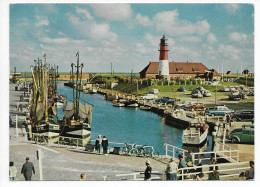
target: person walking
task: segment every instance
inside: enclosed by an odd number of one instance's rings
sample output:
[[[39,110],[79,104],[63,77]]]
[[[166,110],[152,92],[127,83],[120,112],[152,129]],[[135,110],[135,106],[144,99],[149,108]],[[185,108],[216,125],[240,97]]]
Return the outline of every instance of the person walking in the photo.
[[[23,174],[25,178],[26,181],[31,181],[32,173],[33,172],[35,176],[35,171],[33,163],[31,162],[30,161],[29,157],[26,157],[26,161],[23,165],[21,172],[21,174]]]
[[[16,176],[17,170],[15,166],[14,167],[14,163],[15,162],[11,161],[9,163],[9,179],[12,181],[16,180]]]
[[[102,142],[103,152],[104,155],[107,155],[108,145],[108,139],[105,137],[107,136],[103,136]]]
[[[146,164],[146,169],[144,175],[144,180],[150,180],[151,178],[152,167],[151,166],[150,167],[151,163],[148,159],[145,164]]]
[[[166,171],[166,180],[177,180],[177,176],[178,168],[177,164],[175,163],[173,158],[172,157],[167,165],[165,173]]]
[[[101,135],[98,135],[98,139],[97,137],[95,144],[95,148],[97,152],[97,154],[100,154],[101,140],[102,142],[101,138]]]

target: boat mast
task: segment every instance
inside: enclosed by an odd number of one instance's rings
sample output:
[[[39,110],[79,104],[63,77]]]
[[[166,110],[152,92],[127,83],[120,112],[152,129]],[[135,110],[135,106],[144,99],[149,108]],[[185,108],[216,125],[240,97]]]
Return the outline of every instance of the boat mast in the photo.
[[[44,71],[45,69],[44,74],[45,74],[44,79],[44,83],[43,88],[45,89],[44,92],[45,96],[44,94],[45,98],[45,122],[48,122],[48,78],[47,80],[48,74],[48,66],[46,62],[46,52],[44,55],[44,68],[45,66]]]
[[[79,84],[78,86],[79,67],[79,50],[76,55],[77,59],[77,64],[76,69],[77,67],[76,76],[76,107],[75,114],[74,116],[76,120],[78,120],[78,116],[79,108],[78,109],[79,105],[79,90],[78,88]]]

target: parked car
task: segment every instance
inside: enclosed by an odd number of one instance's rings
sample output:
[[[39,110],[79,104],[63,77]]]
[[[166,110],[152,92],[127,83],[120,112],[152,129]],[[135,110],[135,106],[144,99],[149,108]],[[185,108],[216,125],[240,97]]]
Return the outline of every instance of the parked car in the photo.
[[[192,93],[192,98],[202,98],[203,96],[199,90],[194,90]]]
[[[232,130],[229,136],[229,140],[230,139],[232,143],[254,143],[254,126],[252,125],[243,125],[242,128],[239,128]]]
[[[150,93],[153,94],[158,94],[159,92],[159,90],[158,89],[154,89],[154,88],[150,90]]]
[[[234,110],[230,109],[229,109],[225,106],[214,106],[216,107],[207,109],[205,113],[207,114],[205,115],[214,116],[223,116],[228,113],[230,114],[234,113]]]
[[[201,92],[201,94],[205,94],[203,93],[207,90],[203,87],[198,87],[194,90],[197,90]]]
[[[159,97],[153,94],[145,94],[144,96],[140,96],[140,99],[143,99],[150,100],[158,98]]]
[[[235,89],[239,91],[240,90],[241,90],[240,86],[234,86]]]
[[[205,82],[206,85],[210,85],[214,86],[221,85],[218,81],[212,81],[214,82],[208,81]]]
[[[236,92],[232,92],[234,93],[229,94],[229,99],[232,100],[238,101],[241,100],[241,97],[239,93],[237,94]]]
[[[181,104],[178,105],[182,108],[185,108],[185,110],[189,108],[190,106],[196,104],[194,103],[198,103],[194,101],[187,101],[185,102],[184,102]],[[183,106],[185,107],[182,107]]]
[[[229,92],[230,90],[230,88],[228,87],[221,87],[220,90],[222,92]]]
[[[211,97],[212,95],[210,91],[206,90],[203,94],[204,97]]]
[[[196,103],[194,104],[189,106],[187,109],[191,111],[206,110],[207,108],[207,106],[205,104],[201,103]]]
[[[236,90],[234,86],[230,86],[229,89],[230,87],[230,91],[235,91]]]
[[[186,88],[182,87],[181,87],[176,90],[179,92],[186,92],[187,91]]]
[[[249,96],[254,96],[254,87],[249,87],[249,93],[246,94]]]
[[[246,110],[244,111],[243,111],[235,113],[231,116],[231,120],[234,121],[253,121],[254,119],[254,110]]]

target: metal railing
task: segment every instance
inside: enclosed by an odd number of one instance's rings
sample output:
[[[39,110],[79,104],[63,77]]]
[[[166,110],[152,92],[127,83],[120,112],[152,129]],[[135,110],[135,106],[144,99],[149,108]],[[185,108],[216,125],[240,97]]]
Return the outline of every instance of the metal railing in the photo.
[[[185,179],[185,176],[189,176],[199,174],[199,172],[185,173],[185,171],[190,170],[195,170],[199,168],[205,169],[203,171],[204,174],[209,174],[213,172],[211,169],[211,172],[209,168],[212,167],[214,171],[218,166],[218,168],[223,167],[227,167],[227,169],[219,169],[217,170],[220,174],[224,172],[228,172],[233,171],[236,173],[224,175],[220,175],[220,178],[230,177],[239,176],[239,173],[240,175],[241,171],[244,171],[250,168],[248,164],[248,162],[238,162],[236,163],[226,163],[209,165],[197,166],[191,167],[187,167],[178,169],[179,174],[177,174],[177,176],[182,178],[180,179],[183,180]],[[248,166],[242,166],[246,164]],[[234,168],[229,168],[232,167]]]
[[[174,155],[177,154],[181,154],[183,155],[183,159],[185,160],[185,156],[187,152],[188,154],[188,151],[184,149],[177,147],[166,143],[164,144],[165,148],[165,157],[171,157],[175,158],[179,157]],[[170,151],[170,155],[169,153]]]
[[[241,162],[237,163],[228,163],[209,165],[197,166],[191,167],[187,167],[178,169],[178,172],[177,177],[178,177],[182,180],[192,180],[196,175],[200,173],[200,172],[194,172],[190,173],[185,171],[189,170],[193,170],[195,171],[199,168],[202,168],[204,174],[209,174],[213,172],[210,168],[211,166],[215,171],[215,168],[224,168],[218,170],[220,179],[226,178],[229,177],[235,177],[239,176],[241,172],[250,169],[249,165],[248,167],[248,162]],[[118,174],[114,176],[119,177],[126,177],[129,179],[124,178],[123,180],[145,180],[143,179],[145,178],[140,176],[145,173],[142,172],[132,172],[134,173]],[[151,180],[165,180],[165,172],[163,171],[154,171],[150,174],[154,175],[158,175],[157,176],[153,176],[149,179]],[[103,176],[103,179],[106,180],[108,176]],[[227,172],[232,172],[234,173],[227,174]],[[189,177],[189,178],[186,177],[190,176]],[[228,167],[226,168],[223,167]]]

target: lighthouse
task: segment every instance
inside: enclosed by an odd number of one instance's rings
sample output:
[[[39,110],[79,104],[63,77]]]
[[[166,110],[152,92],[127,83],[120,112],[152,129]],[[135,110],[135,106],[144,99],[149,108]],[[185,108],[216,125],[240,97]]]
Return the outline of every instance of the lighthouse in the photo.
[[[164,34],[163,36],[160,40],[160,48],[159,52],[160,50],[159,59],[159,78],[168,79],[169,79],[169,70],[168,53],[168,45],[167,40],[168,40],[165,36]]]

